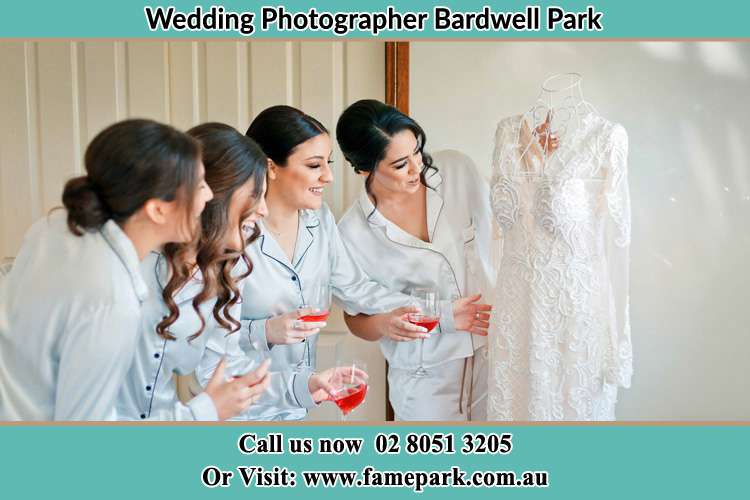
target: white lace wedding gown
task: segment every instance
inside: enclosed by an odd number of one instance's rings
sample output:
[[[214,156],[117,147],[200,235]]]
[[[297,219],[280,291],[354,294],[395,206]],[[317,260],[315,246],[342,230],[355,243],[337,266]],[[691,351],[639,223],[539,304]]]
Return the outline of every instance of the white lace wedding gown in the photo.
[[[494,420],[613,420],[618,386],[629,387],[632,370],[628,288],[630,229],[630,204],[627,177],[627,133],[621,125],[611,123],[592,111],[585,114],[560,142],[559,149],[545,158],[528,115],[506,118],[498,124],[493,164],[492,209],[501,231],[502,256],[497,277],[494,318],[490,338],[490,377],[487,418]]]

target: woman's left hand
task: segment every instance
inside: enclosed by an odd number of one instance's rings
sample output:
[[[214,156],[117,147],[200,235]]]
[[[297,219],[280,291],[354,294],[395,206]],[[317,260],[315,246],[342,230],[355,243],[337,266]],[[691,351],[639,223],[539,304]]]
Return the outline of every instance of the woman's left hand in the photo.
[[[481,293],[471,296],[455,300],[453,304],[454,323],[457,331],[465,331],[476,335],[487,336],[489,327],[490,313],[492,306],[488,304],[478,303],[481,298]]]

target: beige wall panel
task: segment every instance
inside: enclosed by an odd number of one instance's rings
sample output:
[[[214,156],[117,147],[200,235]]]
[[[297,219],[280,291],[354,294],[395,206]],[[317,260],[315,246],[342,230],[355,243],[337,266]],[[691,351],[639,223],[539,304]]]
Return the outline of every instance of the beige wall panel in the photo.
[[[207,111],[206,120],[222,122],[242,129],[248,120],[247,81],[247,45],[243,42],[206,42],[206,101]]]
[[[0,121],[0,257],[5,258],[14,256],[17,252],[25,232],[41,212],[38,178],[38,150],[36,108],[36,48],[34,43],[9,42],[0,44],[0,67],[7,68],[0,73],[0,107],[2,114]]]
[[[203,53],[203,45],[198,42],[168,42],[169,58],[169,80],[170,110],[171,114],[170,119],[171,124],[182,130],[186,130],[201,121],[201,81]]]
[[[385,96],[384,76],[385,72],[385,44],[374,44],[370,42],[347,42],[344,47],[346,62],[345,85],[345,97],[347,105],[357,100],[366,98],[384,100]]]
[[[83,135],[85,145],[100,131],[114,122],[118,120],[118,79],[119,75],[118,66],[120,57],[115,42],[84,42],[83,47],[83,58],[80,66],[83,76],[82,92],[84,96],[84,107],[85,129]]]
[[[249,66],[251,117],[247,125],[254,116],[267,107],[280,104],[295,105],[299,104],[299,82],[300,46],[299,42],[270,42],[263,41],[250,43],[250,68]]]
[[[149,118],[161,121],[168,121],[170,117],[168,50],[168,44],[164,42],[128,42],[126,48],[127,55],[128,107],[128,117]]]
[[[120,42],[114,43],[115,57],[115,68],[117,76],[115,84],[116,86],[116,108],[117,120],[121,120],[128,117],[128,69],[127,42]]]
[[[68,42],[46,42],[38,44],[38,85],[39,97],[38,102],[39,124],[40,174],[43,213],[61,204],[61,193],[65,182],[83,171],[81,158],[78,80],[78,66],[79,52],[77,44]]]

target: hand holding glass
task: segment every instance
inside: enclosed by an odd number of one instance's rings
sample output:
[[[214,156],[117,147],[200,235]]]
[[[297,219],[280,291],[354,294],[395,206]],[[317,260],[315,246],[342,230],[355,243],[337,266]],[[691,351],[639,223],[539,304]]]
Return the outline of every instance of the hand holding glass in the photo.
[[[352,411],[357,407],[364,402],[368,388],[366,368],[366,364],[358,360],[354,360],[347,362],[338,362],[330,381],[332,392],[332,401],[338,406],[342,413],[342,421]]]
[[[331,297],[330,285],[326,284],[311,286],[310,289],[305,291],[307,297],[305,307],[314,309],[315,312],[300,317],[300,320],[307,322],[325,322],[329,316]]]

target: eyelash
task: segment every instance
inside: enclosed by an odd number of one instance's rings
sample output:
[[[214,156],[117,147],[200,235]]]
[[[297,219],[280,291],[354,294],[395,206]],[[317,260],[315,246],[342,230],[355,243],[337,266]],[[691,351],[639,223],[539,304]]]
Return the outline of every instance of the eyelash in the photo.
[[[404,164],[396,165],[395,164],[394,169],[398,170],[403,168],[406,166],[407,162],[402,163]],[[420,152],[422,151],[418,150],[414,152],[414,155],[422,153]]]
[[[308,165],[307,164],[308,168],[313,169],[320,168],[321,165],[320,164],[317,164],[313,165]],[[330,160],[326,162],[329,166],[335,162],[332,160]]]

